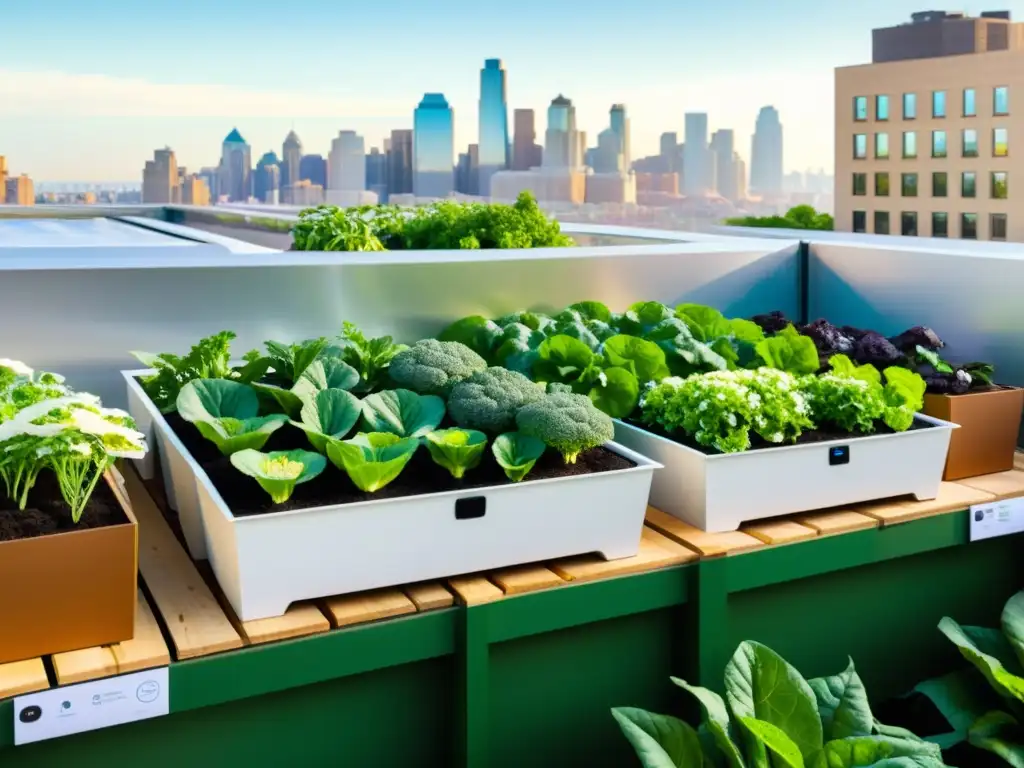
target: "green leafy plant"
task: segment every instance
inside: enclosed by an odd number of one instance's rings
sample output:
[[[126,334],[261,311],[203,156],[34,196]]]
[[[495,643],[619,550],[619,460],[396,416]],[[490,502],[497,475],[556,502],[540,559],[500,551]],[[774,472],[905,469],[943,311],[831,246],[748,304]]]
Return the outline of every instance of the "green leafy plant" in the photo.
[[[1017,593],[1005,604],[999,629],[960,625],[950,617],[943,617],[938,628],[956,647],[971,667],[920,684],[915,690],[928,697],[954,730],[932,739],[947,749],[966,740],[975,747],[994,753],[1015,768],[1024,765],[1024,590]]]
[[[419,438],[434,430],[439,426],[445,415],[445,404],[441,398],[433,395],[420,395],[409,390],[399,389],[384,391],[367,396],[362,402],[362,424],[368,432],[388,432],[400,437]]]
[[[703,305],[689,303],[677,305],[674,316],[684,321],[695,339],[705,344],[726,360],[730,368],[756,366],[759,362],[756,352],[756,346],[765,339],[762,329],[751,321],[741,318],[726,318],[719,310]]]
[[[705,373],[717,370],[726,370],[730,367],[727,359],[709,346],[696,338],[685,321],[676,317],[669,317],[644,332],[644,338],[656,343],[666,355],[666,362],[672,376],[684,378],[696,374]]]
[[[791,324],[780,332],[755,344],[755,351],[766,366],[782,370],[795,375],[812,374],[819,370],[820,362],[817,349],[812,339],[802,335]]]
[[[59,375],[35,371],[20,361],[1,359],[0,364],[0,475],[7,497],[23,510],[27,507],[29,494],[43,471],[51,471],[55,475],[61,495],[68,507],[73,523],[79,522],[103,473],[119,458],[142,458],[146,453],[145,437],[137,430],[131,417],[122,410],[103,408],[98,397],[88,393],[74,392]]]
[[[566,463],[575,463],[580,453],[608,442],[614,437],[614,426],[610,417],[596,408],[591,400],[585,396],[568,393],[548,394],[543,398],[520,409],[516,417],[517,430],[527,436],[535,437],[561,453]]]
[[[297,419],[304,399],[330,376],[338,383],[349,383],[353,374],[338,365],[346,365],[341,362],[324,364],[321,368],[311,369],[315,362],[340,358],[342,349],[331,345],[326,336],[293,344],[285,344],[273,341],[265,342],[267,353],[265,360],[268,372],[262,381],[252,383],[253,388],[268,404],[267,410],[277,406],[291,419]],[[278,405],[268,405],[274,402]]]
[[[337,357],[326,357],[315,360],[306,368],[292,387],[291,391],[300,401],[304,402],[314,396],[319,392],[330,389],[350,390],[360,382],[360,375],[355,369]]]
[[[143,352],[131,352],[147,368],[155,369],[155,373],[140,380],[142,388],[162,414],[175,410],[178,394],[183,386],[189,382],[198,379],[225,378],[247,383],[258,380],[265,374],[269,361],[262,359],[256,350],[245,355],[247,365],[236,368],[231,366],[231,343],[237,335],[230,331],[222,331],[209,337],[203,338],[183,356],[168,353],[154,354]]]
[[[672,682],[695,696],[702,708],[702,724],[698,730],[678,718],[626,707],[614,708],[611,712],[645,768],[698,768],[721,765],[731,768],[766,768],[770,765],[788,768],[944,768],[940,748],[906,731],[879,724],[871,712],[865,689],[851,662],[841,674],[808,681],[779,655],[761,643],[742,642],[725,669],[725,696],[672,677]]]
[[[447,396],[456,384],[487,368],[487,362],[470,348],[458,342],[446,342],[428,339],[418,342],[408,349],[395,355],[390,364],[390,375],[392,380],[401,387],[423,394]]]
[[[807,429],[813,428],[808,402],[799,388],[797,379],[784,371],[768,368],[754,370],[719,371],[693,376],[687,379],[669,378],[647,392],[641,405],[641,419],[646,424],[659,427],[669,434],[681,431],[699,444],[724,453],[745,451],[751,446],[751,434],[755,433],[769,443],[778,444],[793,442]]]
[[[474,374],[454,387],[448,400],[447,407],[452,420],[460,427],[482,431],[492,435],[514,428],[516,412],[523,406],[544,397],[544,387],[521,374],[498,367],[492,367]]]
[[[342,440],[355,425],[362,413],[362,405],[356,397],[347,391],[339,389],[324,389],[305,401],[300,413],[301,421],[291,423],[305,432],[310,443],[318,452],[325,453],[328,440]]]
[[[259,417],[259,399],[252,387],[238,382],[222,379],[198,379],[189,382],[180,390],[176,405],[178,413],[184,420],[193,424],[204,438],[214,443],[224,456],[246,449],[260,450],[272,434],[288,420],[282,413]]]
[[[458,342],[472,350],[488,362],[492,361],[497,347],[501,342],[503,331],[498,324],[482,316],[476,315],[463,318],[453,323],[438,335],[437,340],[444,342]]]
[[[547,446],[542,440],[517,432],[500,434],[492,445],[492,453],[508,478],[514,482],[520,482],[525,478],[545,451]]]
[[[255,479],[263,490],[268,493],[275,504],[284,503],[290,498],[297,484],[308,482],[322,473],[326,466],[326,459],[320,454],[301,450],[261,452],[253,449],[244,449],[230,455],[230,461],[237,470]]]
[[[351,387],[342,387],[360,393],[367,393],[380,388],[387,380],[389,365],[394,356],[408,348],[406,345],[396,344],[391,336],[385,336],[369,339],[353,324],[346,321],[343,325],[341,337],[342,346],[341,359],[358,373],[358,383]]]
[[[474,430],[452,428],[430,432],[426,436],[426,445],[431,457],[436,464],[448,470],[454,478],[461,479],[468,470],[475,468],[480,464],[488,439],[485,433]]]
[[[834,220],[830,214],[816,211],[811,205],[799,205],[789,209],[784,216],[770,216],[758,217],[754,216],[727,218],[724,222],[728,225],[759,228],[772,228],[818,230],[830,231],[834,229]]]
[[[327,456],[334,465],[344,470],[354,484],[364,492],[373,493],[386,486],[400,475],[420,445],[419,438],[403,437],[387,432],[358,433],[354,438],[343,441],[330,441],[327,445]]]

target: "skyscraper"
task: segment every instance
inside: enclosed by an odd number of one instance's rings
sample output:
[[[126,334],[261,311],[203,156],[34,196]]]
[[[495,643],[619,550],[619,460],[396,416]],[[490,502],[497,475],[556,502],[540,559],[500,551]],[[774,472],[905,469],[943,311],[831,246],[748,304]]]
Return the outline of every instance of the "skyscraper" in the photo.
[[[282,145],[281,181],[282,187],[292,187],[301,179],[302,142],[293,129],[288,134]]]
[[[776,195],[782,192],[783,162],[783,131],[777,110],[772,106],[766,106],[760,110],[752,140],[750,179],[750,189],[758,195]]]
[[[663,165],[662,172],[667,174],[679,171],[677,160],[678,154],[678,135],[674,132],[666,132],[661,134],[660,141],[660,156]]]
[[[479,195],[490,196],[490,178],[495,172],[509,168],[509,139],[506,94],[506,74],[500,59],[487,59],[480,75],[479,126]]]
[[[453,111],[442,93],[426,93],[414,113],[413,148],[413,194],[418,197],[435,198],[448,197],[454,190],[454,170],[453,166],[454,148]]]
[[[565,168],[576,169],[582,165],[582,155],[578,130],[577,132],[575,109],[570,99],[560,95],[550,103],[547,116],[548,122],[545,138],[543,164],[544,168]]]
[[[683,156],[683,185],[685,194],[701,196],[711,190],[711,176],[713,172],[708,145],[708,117],[706,113],[686,113],[685,118],[685,136]]]
[[[220,195],[227,196],[229,201],[240,202],[247,202],[250,196],[252,187],[251,170],[252,166],[251,157],[251,149],[236,128],[231,131],[222,144],[222,152],[219,170],[220,181],[218,188]]]
[[[612,131],[618,139],[619,149],[622,156],[622,166],[623,170],[628,171],[631,166],[630,141],[630,121],[626,114],[626,109],[624,104],[615,104],[611,106],[610,115],[610,126]]]
[[[4,156],[0,156],[0,190],[4,191],[4,195],[0,195],[0,196],[5,198],[6,182],[8,173],[6,159]]]
[[[154,150],[154,158],[146,162],[143,172],[142,197],[142,203],[170,203],[175,202],[175,193],[178,186],[179,173],[174,152],[169,148]]]
[[[532,109],[515,109],[514,114],[514,130],[512,170],[528,170],[541,165],[542,157],[542,148],[536,143],[535,114]]]
[[[413,130],[399,129],[391,132],[390,141],[386,140],[386,146],[388,181],[388,195],[413,193]]]
[[[387,155],[374,146],[365,157],[366,190],[376,193],[381,202],[386,202],[388,197],[387,160]]]
[[[358,204],[363,199],[366,188],[366,170],[365,143],[363,137],[353,131],[343,130],[332,141],[329,157],[329,183],[326,197],[328,203],[347,206]]]
[[[328,185],[328,162],[322,155],[316,154],[302,155],[299,166],[299,181],[305,180],[309,181],[314,185],[318,185],[326,189]]]
[[[257,201],[272,204],[280,203],[280,162],[276,154],[272,151],[268,151],[257,162],[254,177],[254,195]]]
[[[19,176],[7,176],[5,179],[5,191],[4,197],[7,204],[23,206],[33,206],[35,202],[34,184],[31,178],[24,173]]]
[[[735,148],[734,133],[731,129],[720,129],[712,135],[710,144],[714,165],[715,187],[719,195],[729,200],[737,200],[736,175],[734,163]]]

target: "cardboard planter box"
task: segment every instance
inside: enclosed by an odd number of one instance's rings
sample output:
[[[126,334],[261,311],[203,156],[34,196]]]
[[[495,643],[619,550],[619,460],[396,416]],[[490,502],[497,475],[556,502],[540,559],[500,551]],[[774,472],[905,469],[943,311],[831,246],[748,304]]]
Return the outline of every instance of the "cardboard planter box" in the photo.
[[[997,386],[990,389],[956,395],[942,395],[926,394],[923,412],[931,416],[960,425],[960,429],[953,432],[943,478],[949,481],[1012,470],[1024,404],[1024,389]]]
[[[111,468],[103,478],[118,500],[126,518],[125,523],[97,528],[73,530],[32,538],[0,542],[0,624],[0,664],[51,654],[116,643],[131,639],[134,634],[137,585],[137,524],[119,473]]]

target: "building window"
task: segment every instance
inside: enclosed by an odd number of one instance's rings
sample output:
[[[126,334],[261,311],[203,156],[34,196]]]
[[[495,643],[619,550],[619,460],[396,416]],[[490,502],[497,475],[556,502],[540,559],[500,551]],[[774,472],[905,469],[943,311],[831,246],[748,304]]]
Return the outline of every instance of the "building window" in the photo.
[[[994,87],[993,98],[993,114],[997,116],[1005,116],[1009,114],[1009,95],[1007,86]]]
[[[963,117],[971,117],[976,116],[976,91],[972,88],[968,88],[963,90]]]
[[[877,121],[885,121],[889,120],[889,95],[877,95],[875,99],[875,117]]]
[[[866,96],[858,96],[854,98],[854,120],[860,122],[866,121],[868,118],[868,100]]]
[[[948,174],[945,172],[932,172],[932,197],[948,197]]]
[[[889,172],[877,172],[875,175],[875,196],[889,196],[890,190]]]
[[[932,95],[932,118],[946,118],[946,91],[934,91]]]
[[[1005,241],[1007,238],[1007,214],[990,214],[990,239]]]
[[[911,120],[916,119],[916,93],[905,93],[903,96],[903,120]]]
[[[867,134],[854,134],[854,146],[853,150],[854,154],[854,159],[867,159]]]
[[[947,155],[947,139],[945,131],[932,131],[932,158],[945,158]]]
[[[901,193],[903,197],[916,197],[918,193],[918,173],[903,173],[901,176]]]
[[[855,196],[865,196],[867,193],[867,173],[853,173],[853,189],[852,194]]]
[[[997,199],[1004,200],[1008,198],[1008,173],[1004,171],[991,172],[990,193],[991,199]]]
[[[853,213],[852,229],[854,233],[866,233],[866,212],[862,210],[855,210]]]
[[[885,211],[874,211],[874,234],[880,234],[887,235],[890,233],[889,220],[889,213]]]
[[[902,156],[907,159],[916,158],[917,156],[916,137],[916,132],[903,132]]]
[[[974,157],[978,157],[978,144],[977,131],[974,129],[964,129],[962,132],[962,156],[967,158]]]
[[[943,212],[934,212],[931,214],[932,224],[932,237],[948,237],[948,214]]]
[[[875,159],[888,159],[889,155],[889,149],[888,134],[884,133],[875,133]]]
[[[993,131],[993,156],[998,157],[1004,157],[1008,156],[1008,130],[1005,128],[995,128]]]
[[[901,212],[901,234],[904,236],[918,236],[917,223],[917,212]]]
[[[977,240],[977,214],[971,213],[961,213],[960,217],[961,235],[961,239]]]
[[[976,197],[976,172],[962,172],[961,196],[965,198],[972,198]]]

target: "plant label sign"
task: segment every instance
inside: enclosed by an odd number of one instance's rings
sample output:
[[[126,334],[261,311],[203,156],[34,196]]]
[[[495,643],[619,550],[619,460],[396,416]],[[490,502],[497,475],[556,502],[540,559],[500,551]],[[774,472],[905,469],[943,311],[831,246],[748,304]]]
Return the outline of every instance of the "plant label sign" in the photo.
[[[970,506],[970,541],[976,541],[1024,532],[1024,498],[1015,498],[1000,501]]]
[[[48,690],[16,697],[14,701],[14,745],[21,745],[156,717],[169,714],[169,678],[167,666],[155,669]]]

